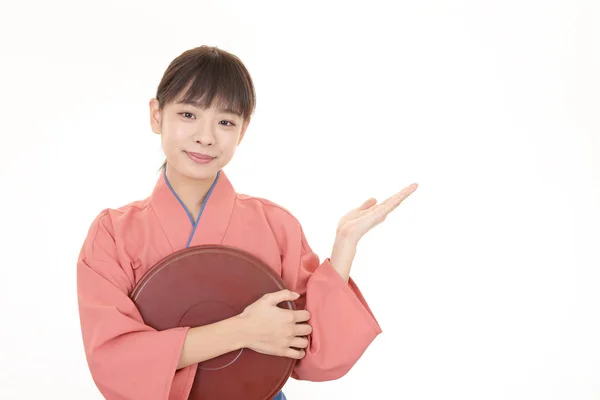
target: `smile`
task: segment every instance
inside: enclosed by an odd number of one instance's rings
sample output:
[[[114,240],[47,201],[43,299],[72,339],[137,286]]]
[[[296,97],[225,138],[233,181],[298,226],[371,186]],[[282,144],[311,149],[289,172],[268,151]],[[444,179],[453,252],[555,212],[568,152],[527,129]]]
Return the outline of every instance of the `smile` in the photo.
[[[186,151],[187,156],[193,161],[200,164],[206,164],[212,161],[215,157],[200,153],[188,152]]]

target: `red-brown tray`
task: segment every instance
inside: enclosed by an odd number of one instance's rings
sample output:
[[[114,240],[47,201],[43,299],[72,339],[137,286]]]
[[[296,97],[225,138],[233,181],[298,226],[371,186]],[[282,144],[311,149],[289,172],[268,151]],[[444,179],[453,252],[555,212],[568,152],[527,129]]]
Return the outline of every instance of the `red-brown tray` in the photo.
[[[214,323],[241,313],[248,306],[265,294],[278,291],[286,288],[280,276],[270,267],[255,256],[239,249],[220,245],[203,245],[180,250],[161,260],[146,273],[132,291],[131,297],[138,308],[146,324],[158,330],[187,326],[193,327]],[[267,355],[245,348],[199,363],[189,400],[221,400],[225,399],[270,400],[279,392],[289,378],[296,363],[294,359]],[[295,302],[285,302],[278,305],[283,308],[296,310]]]

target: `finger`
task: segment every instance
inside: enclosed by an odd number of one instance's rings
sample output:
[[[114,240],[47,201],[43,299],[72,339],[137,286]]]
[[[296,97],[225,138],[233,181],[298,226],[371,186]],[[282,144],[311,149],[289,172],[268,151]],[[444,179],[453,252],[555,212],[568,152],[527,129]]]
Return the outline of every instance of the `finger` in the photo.
[[[283,302],[288,301],[293,301],[298,299],[300,295],[299,294],[286,289],[280,291],[267,294],[263,297],[272,305],[277,305]]]
[[[303,350],[296,350],[291,348],[287,348],[282,352],[282,356],[294,359],[302,359],[305,355],[305,351]]]
[[[375,198],[371,198],[367,200],[366,200],[362,205],[355,210],[360,211],[368,209],[377,203],[377,201]]]
[[[403,198],[405,198],[412,194],[412,193],[416,191],[419,186],[417,183],[413,183],[402,190],[397,194],[403,196]]]
[[[309,311],[305,310],[290,310],[291,313],[293,313],[295,322],[305,322],[309,320],[310,319],[310,315]]]
[[[392,203],[394,203],[400,200],[401,201],[408,197],[411,194],[418,188],[418,186],[415,182],[400,191],[386,200]]]
[[[378,212],[382,212],[386,214],[390,212],[396,208],[411,194],[419,187],[415,182],[394,195],[390,197],[380,204],[378,207],[381,211],[377,210]]]
[[[297,337],[292,339],[290,343],[290,347],[298,349],[303,349],[308,347],[309,342],[307,338],[301,337]]]
[[[418,185],[413,183],[394,195],[390,197],[378,205],[364,212],[365,213],[353,222],[359,225],[366,224],[370,229],[375,226],[384,221],[389,213],[399,206],[402,202],[405,199],[417,189]]]
[[[406,187],[397,194],[400,195],[404,197],[405,198],[407,197],[415,191],[416,191],[419,185],[416,183],[414,183]]]
[[[297,324],[294,329],[294,332],[295,336],[307,336],[311,334],[313,330],[311,325],[307,324]]]

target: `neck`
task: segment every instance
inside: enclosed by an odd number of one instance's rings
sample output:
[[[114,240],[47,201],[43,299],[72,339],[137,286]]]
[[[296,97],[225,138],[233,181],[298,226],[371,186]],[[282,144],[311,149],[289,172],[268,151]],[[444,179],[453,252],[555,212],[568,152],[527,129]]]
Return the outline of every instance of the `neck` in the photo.
[[[165,172],[168,181],[173,189],[195,220],[199,213],[207,194],[215,180],[216,176],[209,179],[205,179],[201,180],[197,179],[192,179],[180,174],[173,168],[166,168]]]

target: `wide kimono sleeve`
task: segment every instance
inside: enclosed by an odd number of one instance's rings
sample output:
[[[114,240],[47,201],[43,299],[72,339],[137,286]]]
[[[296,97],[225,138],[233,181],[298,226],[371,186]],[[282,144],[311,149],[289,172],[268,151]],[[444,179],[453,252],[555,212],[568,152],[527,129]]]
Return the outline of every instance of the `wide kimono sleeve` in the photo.
[[[77,286],[81,328],[86,357],[93,380],[104,397],[109,400],[164,400],[179,397],[182,393],[172,393],[172,387],[176,373],[190,373],[184,370],[176,371],[185,338],[189,328],[180,328],[158,331],[144,324],[135,305],[128,295],[134,286],[133,277],[127,267],[119,264],[117,254],[118,250],[111,227],[110,219],[106,213],[101,213],[91,226],[81,251],[77,266]]]
[[[360,290],[351,277],[347,283],[333,267],[328,257],[322,263],[309,245],[300,224],[295,220],[287,225],[282,255],[282,275],[291,290],[302,295],[297,302],[299,307],[307,309],[311,315],[309,323],[313,329],[305,357],[298,362],[292,377],[299,380],[318,381],[335,380],[345,375],[355,364],[373,341],[382,331]]]

